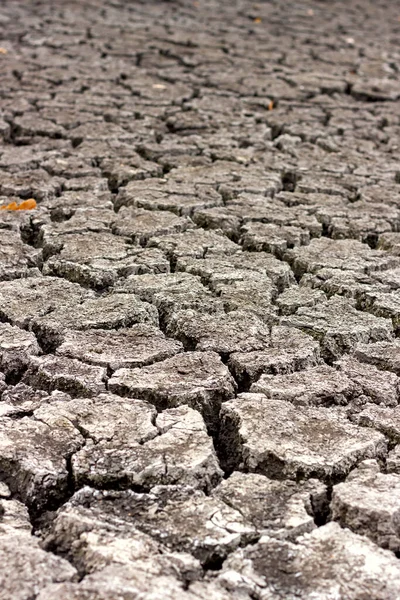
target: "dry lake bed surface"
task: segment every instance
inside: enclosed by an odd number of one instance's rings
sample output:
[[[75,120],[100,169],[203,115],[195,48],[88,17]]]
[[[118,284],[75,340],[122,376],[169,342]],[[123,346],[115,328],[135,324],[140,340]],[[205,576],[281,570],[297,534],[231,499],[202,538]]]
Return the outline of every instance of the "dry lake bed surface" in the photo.
[[[0,600],[399,600],[400,591],[400,6],[395,0],[363,1],[131,0],[2,0],[0,7],[0,236]]]

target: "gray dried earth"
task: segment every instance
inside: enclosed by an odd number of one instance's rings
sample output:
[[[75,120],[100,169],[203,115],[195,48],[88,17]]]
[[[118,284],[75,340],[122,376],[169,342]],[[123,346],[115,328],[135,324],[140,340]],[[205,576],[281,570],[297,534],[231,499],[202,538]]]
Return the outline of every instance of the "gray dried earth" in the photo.
[[[400,7],[395,0],[336,1],[122,0],[2,0],[0,8],[0,207],[32,198],[38,203],[34,210],[0,210],[0,600],[399,600],[400,594]]]

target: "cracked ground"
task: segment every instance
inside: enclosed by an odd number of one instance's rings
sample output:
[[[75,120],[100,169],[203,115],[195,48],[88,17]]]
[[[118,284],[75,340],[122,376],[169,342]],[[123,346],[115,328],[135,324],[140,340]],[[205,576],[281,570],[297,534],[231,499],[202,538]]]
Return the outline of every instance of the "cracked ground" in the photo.
[[[0,10],[0,205],[14,207],[29,199],[33,210],[0,210],[0,600],[399,600],[400,591],[400,9],[396,0],[252,2],[245,0],[154,1],[92,0],[2,0]]]

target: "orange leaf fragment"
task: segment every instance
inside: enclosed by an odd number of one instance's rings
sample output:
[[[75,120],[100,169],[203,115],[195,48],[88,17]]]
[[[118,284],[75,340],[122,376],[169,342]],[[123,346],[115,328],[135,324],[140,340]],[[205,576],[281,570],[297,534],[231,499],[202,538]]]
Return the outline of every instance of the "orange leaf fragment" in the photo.
[[[18,206],[16,202],[14,201],[7,205],[1,207],[1,209],[6,210],[17,210]]]
[[[274,109],[274,101],[271,100],[269,104],[268,105],[268,110],[270,111]]]
[[[8,53],[7,49],[6,49],[2,47],[0,47],[0,54],[4,54],[4,55]]]
[[[254,19],[254,23],[259,24],[263,21],[262,20],[260,17],[258,17]]]
[[[37,205],[36,201],[32,198],[31,198],[20,203],[19,205],[14,201],[7,205],[1,206],[0,205],[0,210],[9,210],[13,211],[22,210],[30,210],[34,209],[38,206]]]
[[[18,206],[17,210],[31,210],[36,208],[38,206],[37,205],[36,201],[32,198],[31,198],[24,201]]]

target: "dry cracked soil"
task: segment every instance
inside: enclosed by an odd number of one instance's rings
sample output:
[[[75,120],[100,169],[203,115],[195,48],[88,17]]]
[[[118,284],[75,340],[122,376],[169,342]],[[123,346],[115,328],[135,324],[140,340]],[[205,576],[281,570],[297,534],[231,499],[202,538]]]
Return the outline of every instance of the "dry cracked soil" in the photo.
[[[0,600],[389,600],[400,599],[400,9],[396,0],[272,0],[256,3],[245,0],[3,0],[0,5],[0,206],[35,199],[36,209],[0,211]]]

